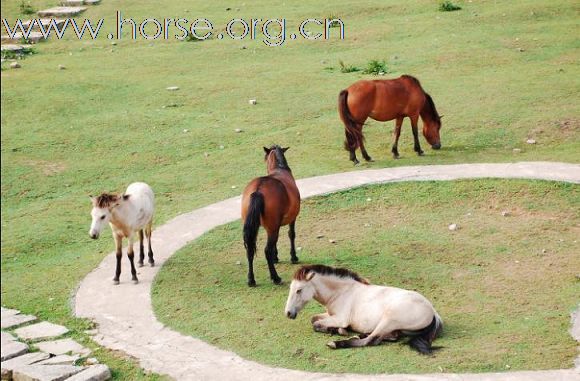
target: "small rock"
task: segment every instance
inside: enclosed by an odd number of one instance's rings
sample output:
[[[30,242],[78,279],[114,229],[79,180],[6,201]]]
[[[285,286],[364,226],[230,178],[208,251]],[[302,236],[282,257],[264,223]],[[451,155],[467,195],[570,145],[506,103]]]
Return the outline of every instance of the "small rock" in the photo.
[[[242,45],[240,49],[243,50],[247,49],[248,48],[244,45]]]
[[[336,240],[332,239],[327,240],[329,241],[329,243],[335,244],[336,242]]]
[[[60,70],[66,70],[66,67],[64,65],[60,64],[58,66],[59,71]]]
[[[364,226],[365,227],[369,227],[372,226],[368,223],[365,223]]]
[[[249,102],[250,105],[255,105],[257,104],[257,100],[255,99],[250,99]]]
[[[542,249],[542,253],[545,254],[547,253],[547,250],[546,249]]]
[[[117,42],[116,41],[112,41],[111,44],[111,45],[116,46],[117,44]]]
[[[236,185],[232,185],[231,188],[231,189],[235,189],[238,187]]]
[[[183,129],[183,132],[186,133],[190,130],[187,129]]]
[[[179,87],[177,86],[169,86],[171,87],[167,87],[166,90],[170,91],[174,91],[179,90]]]
[[[526,50],[520,47],[519,48],[518,46],[517,51],[522,52],[524,52]]]
[[[228,7],[224,10],[229,11],[233,8],[229,7]]]
[[[225,148],[222,144],[221,146],[220,144],[219,149],[223,150]]]
[[[324,237],[324,235],[323,234],[319,234],[315,237],[318,239],[320,239]]]
[[[244,131],[243,130],[239,128],[237,128],[234,130],[236,133],[240,133]]]
[[[578,274],[576,274],[576,279],[579,280],[580,280],[580,273]]]
[[[206,158],[210,156],[211,155],[207,152],[204,152],[204,157],[206,157]]]
[[[455,231],[459,229],[457,228],[459,228],[457,224],[453,223],[454,224],[450,224],[448,227],[448,229],[451,231]]]
[[[501,212],[501,215],[504,217],[506,217],[510,215],[509,211],[505,210]]]
[[[515,153],[521,153],[521,149],[517,148],[514,148],[513,151]]]
[[[369,202],[373,199],[370,198],[367,198],[366,201]]]
[[[93,357],[89,358],[87,358],[85,362],[88,365],[94,365],[99,364],[99,363],[98,359],[97,359]]]
[[[90,330],[85,330],[84,333],[90,336],[93,336],[97,334],[98,332],[98,330],[96,329],[92,329]]]
[[[536,140],[534,139],[530,139],[532,138],[526,140],[527,145],[528,144],[536,144]]]
[[[296,249],[297,251],[301,251],[302,249],[302,247],[297,247]]]
[[[301,132],[297,132],[296,135],[300,136],[301,134]]]
[[[10,68],[14,69],[21,68],[21,65],[17,62],[13,62],[10,64]]]
[[[236,265],[241,265],[241,261],[236,261]]]
[[[521,263],[517,260],[515,260],[515,263],[517,264]]]

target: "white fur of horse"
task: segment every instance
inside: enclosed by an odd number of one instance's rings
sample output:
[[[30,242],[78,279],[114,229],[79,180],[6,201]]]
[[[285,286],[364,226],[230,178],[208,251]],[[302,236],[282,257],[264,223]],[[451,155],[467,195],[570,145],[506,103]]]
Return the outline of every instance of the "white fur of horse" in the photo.
[[[153,266],[154,262],[151,247],[151,239],[152,221],[154,210],[154,193],[150,186],[140,181],[129,185],[123,195],[104,194],[97,197],[91,197],[93,207],[91,212],[92,222],[89,233],[91,238],[97,239],[105,225],[109,223],[115,240],[117,252],[117,272],[114,280],[117,284],[120,271],[120,257],[122,253],[122,241],[124,237],[128,239],[127,253],[131,262],[133,281],[137,282],[136,272],[134,270],[133,258],[134,254],[133,247],[136,232],[139,233],[140,245],[140,265],[143,265],[143,232],[147,236],[149,247],[149,263]]]
[[[350,277],[318,272],[311,270],[305,273],[302,280],[294,279],[291,284],[285,310],[287,317],[294,319],[307,302],[314,299],[326,307],[327,312],[313,316],[312,323],[315,331],[347,335],[347,329],[364,334],[369,334],[366,338],[327,343],[332,348],[341,348],[355,346],[376,345],[385,340],[396,340],[400,335],[411,334],[424,329],[434,322],[434,332],[430,332],[427,351],[421,353],[429,353],[431,342],[442,327],[442,321],[429,300],[419,293],[399,288],[365,284],[366,280],[358,281]],[[334,270],[325,266],[317,265],[304,267],[318,267]]]

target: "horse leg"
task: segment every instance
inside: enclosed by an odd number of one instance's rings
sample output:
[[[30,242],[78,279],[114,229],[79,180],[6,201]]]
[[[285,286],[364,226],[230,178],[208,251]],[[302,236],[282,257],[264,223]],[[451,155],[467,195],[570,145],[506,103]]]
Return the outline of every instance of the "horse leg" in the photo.
[[[139,267],[143,267],[144,259],[144,232],[142,228],[140,231],[139,229],[139,244],[140,250],[139,261],[138,263]]]
[[[265,250],[265,254],[267,261],[270,274],[273,283],[277,284],[281,284],[282,282],[281,278],[278,275],[275,268],[274,261],[276,254],[277,249],[276,247],[279,234],[279,226],[273,231],[268,231],[268,235],[267,244]]]
[[[421,149],[419,141],[418,130],[418,115],[413,115],[415,116],[410,116],[412,126],[412,130],[414,139],[414,150],[419,156],[423,156],[423,152]]]
[[[327,342],[327,344],[330,348],[335,349],[369,346],[373,346],[381,344],[385,340],[393,341],[393,338],[398,337],[397,331],[399,327],[395,326],[395,323],[390,319],[383,318],[371,333],[367,335],[365,334],[345,340]]]
[[[248,273],[247,277],[248,281],[247,282],[248,286],[252,287],[256,287],[256,282],[254,277],[253,264],[254,256],[254,252],[248,248],[246,251],[247,255],[248,265]]]
[[[318,332],[327,333],[333,334],[348,335],[346,328],[348,327],[348,324],[335,317],[337,316],[331,316],[327,314],[319,314],[321,315],[316,315],[311,319],[313,326],[314,331]]]
[[[355,152],[356,148],[355,149],[351,149],[349,150],[350,154],[350,159],[354,164],[355,166],[359,164],[360,163],[356,156]]]
[[[398,117],[396,120],[396,124],[395,129],[393,135],[393,140],[394,138],[392,149],[393,159],[398,159],[399,158],[398,145],[403,119],[402,117]]]
[[[148,261],[151,267],[154,267],[155,263],[153,256],[152,243],[151,245],[152,227],[151,221],[146,228],[145,233],[147,237],[148,243]]]
[[[114,284],[117,285],[119,284],[119,279],[121,272],[122,249],[122,236],[118,234],[115,233],[113,234],[116,246],[116,269],[115,276],[113,279]]]
[[[288,235],[290,240],[291,248],[290,253],[291,257],[291,261],[294,265],[295,264],[299,262],[299,259],[296,254],[295,243],[295,236],[296,238],[295,229],[295,221],[293,221],[293,222],[289,224],[289,228]]]
[[[127,253],[130,261],[132,278],[133,283],[136,284],[138,283],[138,280],[134,263],[133,236],[132,234],[128,239],[129,242],[128,245]]]

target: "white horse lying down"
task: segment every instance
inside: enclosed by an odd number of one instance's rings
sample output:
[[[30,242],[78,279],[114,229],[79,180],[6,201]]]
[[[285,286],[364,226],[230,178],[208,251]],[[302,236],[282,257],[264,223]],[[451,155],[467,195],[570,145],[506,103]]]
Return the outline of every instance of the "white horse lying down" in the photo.
[[[115,284],[119,284],[119,277],[121,272],[122,244],[123,238],[128,238],[127,254],[130,260],[133,283],[138,283],[134,261],[134,254],[133,245],[135,238],[135,233],[139,232],[140,250],[139,266],[143,266],[144,254],[144,232],[148,240],[148,256],[150,265],[154,266],[153,252],[151,245],[152,221],[154,209],[154,194],[150,186],[140,181],[129,185],[123,195],[104,193],[97,197],[91,197],[93,207],[91,212],[92,222],[89,233],[91,238],[97,239],[106,223],[111,227],[116,246],[116,253],[117,263],[115,276],[113,280]]]
[[[346,340],[332,341],[327,344],[331,348],[344,348],[377,345],[386,340],[393,341],[402,336],[411,336],[409,343],[411,347],[424,354],[432,353],[431,345],[442,329],[442,321],[429,300],[417,292],[391,287],[372,285],[365,279],[346,269],[334,268],[322,265],[308,265],[297,270],[292,281],[285,310],[287,317],[295,319],[299,311],[313,298],[326,307],[327,312],[313,316],[311,320],[315,331],[344,335],[348,335],[347,329],[363,334]]]

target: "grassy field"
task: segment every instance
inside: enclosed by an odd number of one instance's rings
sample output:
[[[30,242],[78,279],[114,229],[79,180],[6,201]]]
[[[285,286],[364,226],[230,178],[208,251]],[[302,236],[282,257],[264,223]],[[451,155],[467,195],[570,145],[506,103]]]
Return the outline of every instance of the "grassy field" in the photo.
[[[86,234],[90,223],[88,195],[104,191],[122,191],[129,182],[140,180],[150,183],[157,194],[157,225],[177,214],[235,195],[251,177],[264,173],[261,146],[276,143],[292,147],[287,156],[297,178],[355,169],[342,149],[343,129],[335,109],[338,92],[357,79],[371,77],[360,72],[340,73],[339,60],[364,69],[369,60],[384,60],[389,68],[386,78],[406,73],[418,76],[444,116],[442,135],[443,150],[415,157],[409,125],[406,120],[399,147],[402,159],[394,162],[389,156],[392,125],[372,122],[366,127],[367,149],[377,162],[361,168],[424,164],[534,160],[580,161],[578,90],[580,86],[578,63],[580,43],[576,37],[578,5],[571,1],[461,2],[463,9],[456,12],[438,12],[438,3],[430,0],[409,2],[373,1],[295,4],[255,1],[236,6],[229,2],[189,3],[173,0],[158,4],[132,0],[121,3],[106,1],[82,15],[93,20],[106,19],[99,39],[78,41],[71,36],[37,45],[36,53],[22,60],[20,70],[8,69],[8,62],[2,63],[1,84],[1,204],[1,290],[2,304],[70,327],[79,338],[90,323],[71,317],[70,297],[79,281],[114,247],[109,232],[95,243]],[[339,16],[346,24],[346,39],[322,41],[289,40],[280,48],[267,47],[260,39],[239,41],[212,39],[200,42],[123,40],[114,45],[104,36],[113,31],[117,9],[139,22],[147,18],[208,17],[220,31],[233,17],[262,18],[285,17],[291,33],[304,18]],[[117,378],[133,379],[139,370],[103,350],[102,360],[112,363]],[[18,1],[2,1],[2,17],[12,21],[21,16]],[[57,2],[30,0],[35,10]],[[528,137],[538,140],[534,146],[524,143]],[[179,86],[179,91],[165,91],[167,86]],[[248,105],[249,98],[258,99],[255,106]]]
[[[446,323],[443,337],[435,342],[444,348],[428,358],[412,351],[404,342],[371,348],[334,351],[327,348],[328,335],[313,332],[309,317],[324,310],[314,301],[293,321],[286,318],[284,312],[289,280],[298,266],[289,264],[289,243],[284,234],[279,245],[281,263],[277,267],[287,286],[275,286],[270,282],[266,263],[261,254],[256,267],[257,289],[248,289],[245,282],[246,267],[239,222],[217,228],[179,252],[167,262],[157,277],[153,292],[153,300],[157,315],[162,321],[181,332],[201,338],[224,349],[232,350],[247,358],[277,366],[316,371],[376,373],[495,371],[573,367],[577,344],[568,334],[570,314],[578,302],[580,283],[576,278],[580,263],[578,236],[580,219],[580,195],[578,186],[542,182],[478,181],[407,183],[367,187],[306,201],[297,224],[299,255],[303,264],[320,263],[352,269],[375,283],[417,290],[430,298]],[[460,229],[452,233],[448,230],[449,223],[457,223]],[[265,243],[262,233],[261,252]]]

